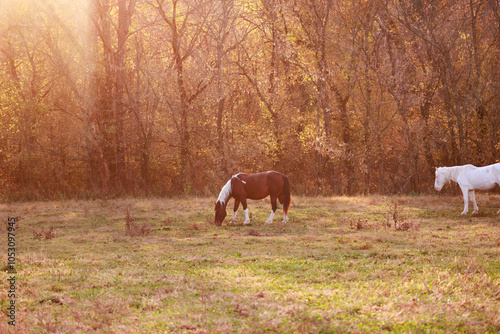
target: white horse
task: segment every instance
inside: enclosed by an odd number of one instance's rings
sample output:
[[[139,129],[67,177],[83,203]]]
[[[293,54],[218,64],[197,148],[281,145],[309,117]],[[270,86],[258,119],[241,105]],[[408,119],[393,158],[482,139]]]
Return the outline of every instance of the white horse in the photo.
[[[464,208],[462,215],[468,214],[469,196],[473,204],[474,208],[474,213],[477,213],[479,209],[476,203],[475,194],[474,190],[488,190],[492,188],[497,184],[500,184],[500,163],[481,167],[470,165],[447,167],[440,167],[436,168],[435,177],[435,189],[439,192],[448,181],[452,180],[458,183],[462,191],[464,200]]]

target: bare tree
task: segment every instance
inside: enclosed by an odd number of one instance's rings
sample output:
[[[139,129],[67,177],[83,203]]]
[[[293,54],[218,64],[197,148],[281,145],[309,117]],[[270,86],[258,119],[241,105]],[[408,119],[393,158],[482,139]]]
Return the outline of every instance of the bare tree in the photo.
[[[178,93],[178,105],[169,104],[178,116],[177,129],[179,133],[179,142],[180,166],[181,172],[178,179],[178,190],[183,192],[190,188],[190,182],[193,178],[194,171],[192,167],[192,145],[191,122],[190,116],[193,112],[194,102],[199,96],[207,88],[209,79],[205,77],[197,78],[192,78],[193,82],[188,83],[188,78],[186,78],[186,63],[192,58],[195,51],[202,41],[201,37],[205,30],[208,17],[207,15],[200,15],[196,16],[196,23],[190,22],[193,18],[206,2],[200,1],[192,3],[188,1],[184,2],[177,0],[172,1],[171,6],[167,8],[167,3],[163,0],[156,0],[155,7],[163,21],[169,29],[170,34],[169,39],[174,62],[176,86]]]

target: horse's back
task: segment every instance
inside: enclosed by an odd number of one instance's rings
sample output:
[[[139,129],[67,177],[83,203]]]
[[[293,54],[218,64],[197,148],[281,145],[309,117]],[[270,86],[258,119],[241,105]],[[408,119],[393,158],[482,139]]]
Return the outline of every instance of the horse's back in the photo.
[[[273,184],[283,182],[283,178],[285,175],[281,173],[274,171],[265,171],[267,172],[263,172],[251,174],[245,174],[243,173],[237,174],[242,176],[241,178],[250,182],[262,182],[270,184],[271,183]]]
[[[488,174],[490,173],[494,175],[499,175],[500,177],[500,163],[494,163],[496,164],[486,165],[488,166],[475,167],[469,170],[471,172],[479,174]]]
[[[234,176],[243,182],[242,187],[245,191],[247,197],[251,199],[261,199],[266,197],[271,194],[276,194],[282,190],[285,184],[285,175],[275,171],[268,171],[252,174],[248,174],[240,173]]]
[[[283,174],[275,171],[269,171],[267,175],[267,180],[270,191],[279,191],[284,188],[286,175]]]
[[[493,170],[495,174],[500,176],[500,163],[496,163],[492,165],[491,165]]]
[[[485,167],[489,167],[489,171],[492,175],[492,176],[498,184],[499,181],[500,183],[500,163],[496,163]]]
[[[478,167],[472,165],[461,173],[459,178],[457,181],[459,184],[464,185],[471,189],[486,190],[491,189],[495,184],[500,182],[500,163],[496,164]]]

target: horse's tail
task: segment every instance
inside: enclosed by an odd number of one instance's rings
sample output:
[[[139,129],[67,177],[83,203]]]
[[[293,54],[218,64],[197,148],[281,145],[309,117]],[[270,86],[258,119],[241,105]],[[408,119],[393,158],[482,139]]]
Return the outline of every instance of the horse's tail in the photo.
[[[288,211],[290,206],[291,200],[290,189],[290,185],[288,177],[285,175],[283,175],[284,182],[284,186],[283,190],[284,196],[283,208],[284,214],[288,214]]]

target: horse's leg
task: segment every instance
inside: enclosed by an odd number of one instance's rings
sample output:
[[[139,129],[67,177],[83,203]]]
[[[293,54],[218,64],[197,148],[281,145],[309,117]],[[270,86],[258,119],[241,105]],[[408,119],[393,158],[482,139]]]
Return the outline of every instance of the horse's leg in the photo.
[[[277,200],[276,196],[270,196],[271,200],[272,210],[270,215],[266,222],[266,224],[268,224],[272,223],[275,212],[277,208]]]
[[[497,177],[497,181],[496,182],[499,187],[500,185],[500,178],[498,174]],[[497,212],[497,214],[500,213],[500,208]]]
[[[278,199],[282,207],[283,211],[284,214],[282,223],[285,224],[287,221],[287,214],[284,209],[284,196],[283,192],[279,195]]]
[[[244,210],[245,215],[245,219],[244,224],[249,224],[250,222],[249,214],[247,206],[247,202],[246,197],[244,197],[240,199]]]
[[[475,192],[476,191],[472,190],[470,191],[469,192],[469,196],[471,201],[472,201],[474,208],[473,214],[477,214],[479,210],[476,202],[475,196]]]
[[[461,189],[463,194],[464,204],[464,209],[461,215],[466,215],[468,212],[468,207],[469,193],[468,195],[469,190],[468,188],[464,186],[465,187],[460,186]]]
[[[235,198],[234,203],[234,207],[233,216],[230,222],[229,223],[229,224],[233,224],[235,221],[236,216],[238,208],[239,208],[240,201],[239,200]]]

